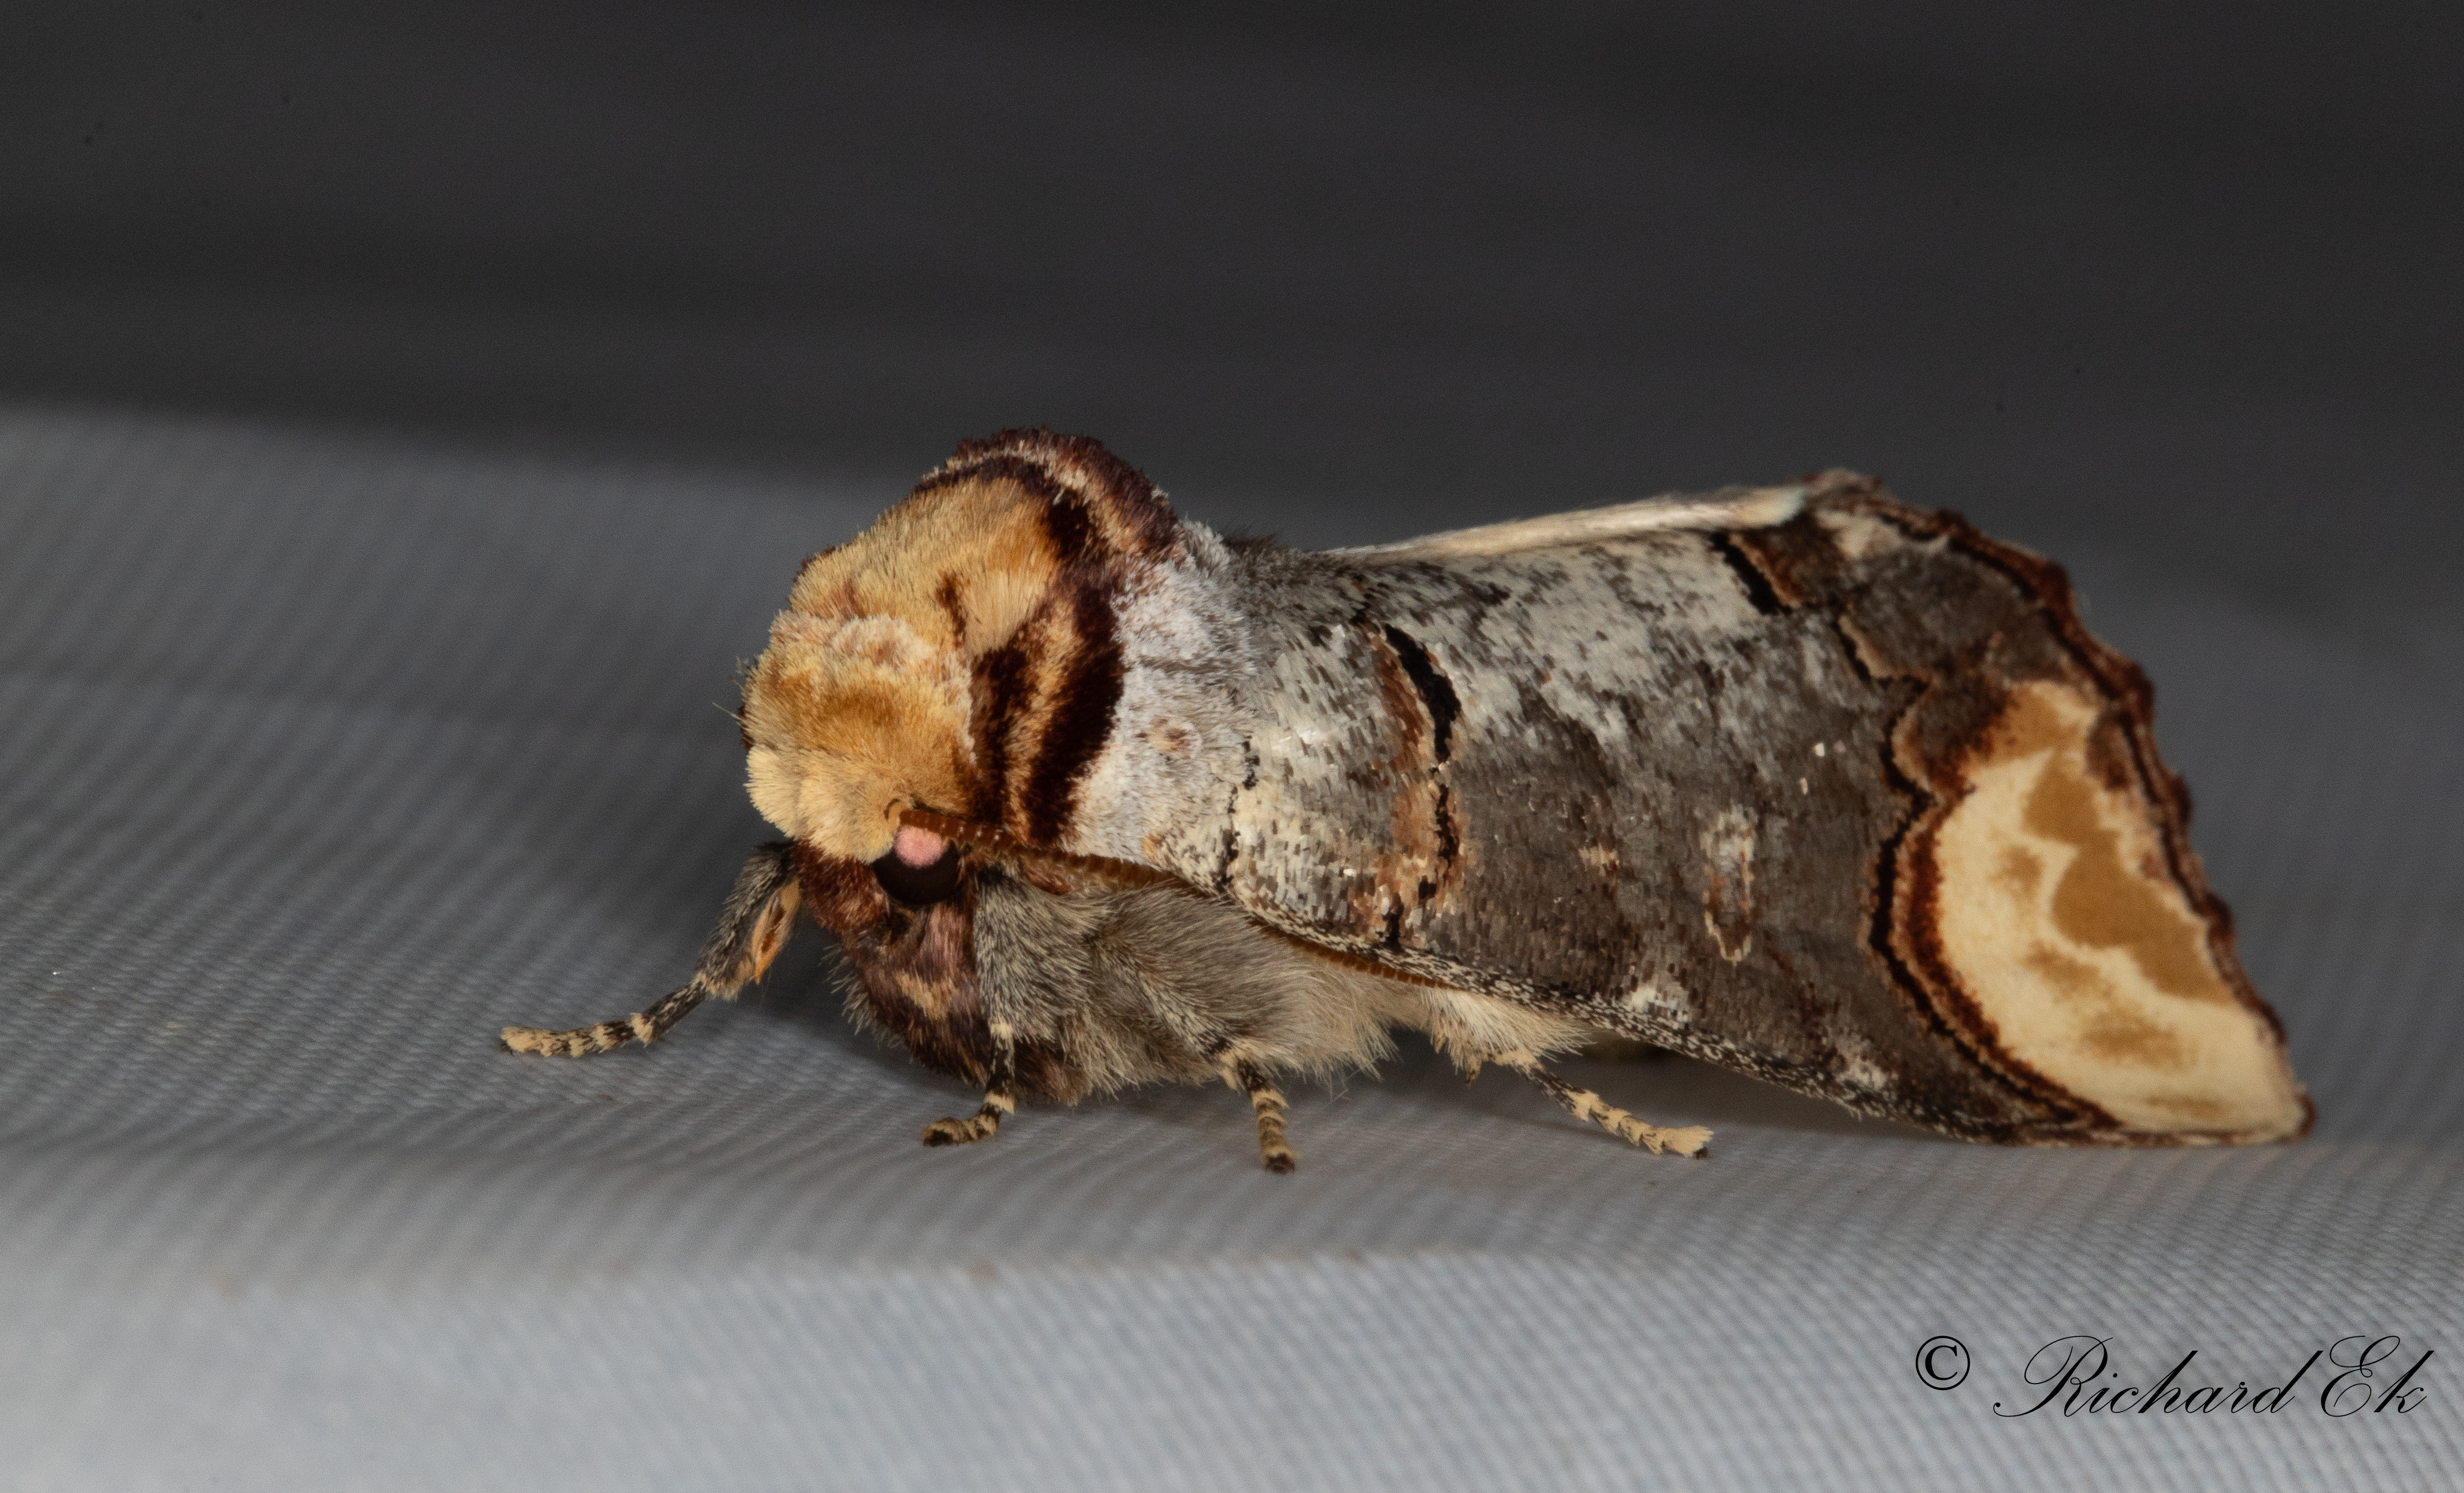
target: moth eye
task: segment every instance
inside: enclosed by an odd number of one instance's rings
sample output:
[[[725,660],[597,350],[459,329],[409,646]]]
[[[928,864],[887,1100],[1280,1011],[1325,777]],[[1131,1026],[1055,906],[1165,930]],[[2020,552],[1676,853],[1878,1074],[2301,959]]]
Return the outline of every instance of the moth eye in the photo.
[[[902,829],[892,850],[870,865],[884,891],[897,902],[913,907],[925,907],[943,901],[955,894],[959,884],[957,845],[913,829]]]

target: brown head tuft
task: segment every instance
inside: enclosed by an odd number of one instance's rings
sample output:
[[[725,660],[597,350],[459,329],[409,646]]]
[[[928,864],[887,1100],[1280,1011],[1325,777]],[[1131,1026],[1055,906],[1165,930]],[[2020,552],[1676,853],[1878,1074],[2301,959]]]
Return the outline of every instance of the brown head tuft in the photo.
[[[791,837],[860,862],[876,860],[891,845],[901,810],[917,809],[990,822],[1033,843],[1058,845],[1069,831],[1076,783],[1110,734],[1122,675],[1112,622],[1115,598],[1133,569],[1177,560],[1185,552],[1179,525],[1155,485],[1091,439],[1034,429],[969,441],[857,538],[806,560],[747,682],[743,714],[755,805]]]

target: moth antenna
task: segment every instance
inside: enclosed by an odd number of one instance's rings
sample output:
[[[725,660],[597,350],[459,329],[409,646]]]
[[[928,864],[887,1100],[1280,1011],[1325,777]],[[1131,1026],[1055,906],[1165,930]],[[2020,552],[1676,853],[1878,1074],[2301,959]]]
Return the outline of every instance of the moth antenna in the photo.
[[[996,1021],[988,1023],[993,1050],[992,1070],[983,1100],[975,1114],[964,1119],[943,1118],[927,1126],[922,1134],[926,1146],[947,1146],[972,1143],[996,1136],[1002,1118],[1016,1110],[1015,1029],[1009,1022]]]
[[[1524,1050],[1494,1054],[1494,1060],[1529,1079],[1579,1118],[1595,1123],[1631,1144],[1643,1147],[1654,1153],[1667,1153],[1684,1156],[1701,1156],[1712,1132],[1705,1127],[1658,1128],[1605,1101],[1594,1091],[1575,1087],[1543,1065],[1534,1054]]]
[[[784,946],[802,900],[787,841],[760,845],[746,860],[689,980],[643,1013],[583,1027],[559,1030],[512,1025],[501,1028],[500,1043],[513,1051],[545,1055],[581,1056],[613,1050],[629,1041],[650,1043],[710,996],[732,999],[747,980],[759,980]]]
[[[1041,867],[1102,886],[1127,889],[1168,885],[1187,888],[1177,876],[1136,863],[1032,846],[1000,828],[912,807],[899,813],[900,824],[924,830],[953,842],[969,845],[1005,860]]]

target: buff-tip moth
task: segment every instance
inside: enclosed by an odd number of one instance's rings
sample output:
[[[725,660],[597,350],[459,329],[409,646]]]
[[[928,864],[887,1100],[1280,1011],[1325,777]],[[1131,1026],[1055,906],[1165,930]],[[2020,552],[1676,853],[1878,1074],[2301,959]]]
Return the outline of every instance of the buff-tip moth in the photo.
[[[1397,1027],[1420,1030],[1469,1074],[1490,1064],[1529,1076],[1574,1112],[1651,1151],[1699,1153],[1708,1131],[1650,1126],[1552,1073],[1547,1059],[1610,1034],[1671,1049],[1851,1107],[1974,1140],[2047,1144],[2240,1143],[2299,1138],[2313,1113],[2187,838],[2188,795],[2158,756],[2142,671],[2084,630],[2058,567],[1851,474],[1602,508],[1357,549],[1313,552],[1218,538],[1091,439],[1016,431],[967,444],[860,537],[806,560],[745,684],[740,718],[754,804],[786,838],[753,851],[689,982],[641,1015],[577,1030],[504,1029],[515,1050],[574,1056],[653,1040],[701,1000],[760,977],[804,910],[843,943],[853,1016],[984,1093],[974,1114],[927,1127],[932,1145],[991,1137],[1023,1094],[1062,1101],[1161,1080],[1223,1081],[1251,1099],[1265,1164],[1291,1169],[1279,1078],[1375,1063]]]

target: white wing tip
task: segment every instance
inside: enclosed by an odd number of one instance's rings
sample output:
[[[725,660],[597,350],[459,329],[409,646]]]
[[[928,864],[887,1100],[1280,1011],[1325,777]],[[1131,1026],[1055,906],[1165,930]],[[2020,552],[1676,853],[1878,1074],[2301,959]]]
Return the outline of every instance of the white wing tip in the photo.
[[[1733,513],[1735,521],[1718,526],[1735,528],[1756,528],[1775,526],[1792,520],[1801,513],[1812,489],[1808,484],[1797,483],[1752,489],[1734,500]]]

